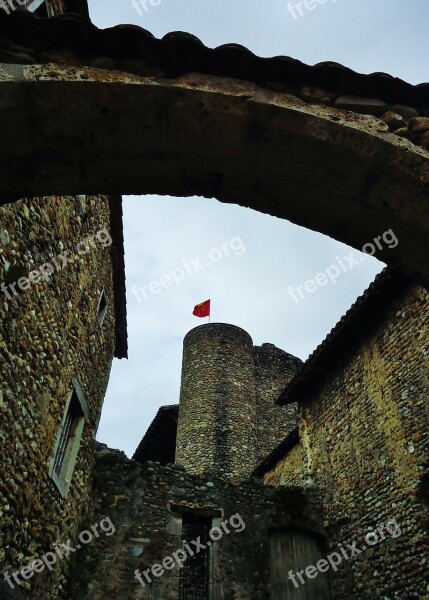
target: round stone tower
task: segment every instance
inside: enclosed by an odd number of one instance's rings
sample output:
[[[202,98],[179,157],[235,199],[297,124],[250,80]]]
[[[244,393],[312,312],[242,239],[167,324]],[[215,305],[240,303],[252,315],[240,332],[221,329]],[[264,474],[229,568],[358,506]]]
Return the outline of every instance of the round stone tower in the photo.
[[[256,399],[253,366],[253,343],[250,335],[239,327],[220,323],[212,323],[193,328],[185,337],[184,344],[176,452],[176,462],[184,466],[187,471],[196,474],[208,472],[230,479],[241,479],[250,473],[257,463]]]

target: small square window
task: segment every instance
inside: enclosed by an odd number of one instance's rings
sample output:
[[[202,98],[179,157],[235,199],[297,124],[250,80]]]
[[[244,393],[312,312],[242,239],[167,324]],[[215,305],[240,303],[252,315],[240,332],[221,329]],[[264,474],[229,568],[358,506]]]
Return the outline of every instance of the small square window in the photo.
[[[88,408],[80,386],[77,380],[73,380],[74,388],[67,403],[62,423],[56,441],[54,453],[50,464],[49,471],[50,476],[56,485],[63,497],[67,496],[71,481],[83,431],[85,421],[88,417]]]
[[[101,326],[104,320],[107,310],[108,307],[106,295],[104,289],[101,293],[98,308],[97,317],[97,321],[100,326]]]

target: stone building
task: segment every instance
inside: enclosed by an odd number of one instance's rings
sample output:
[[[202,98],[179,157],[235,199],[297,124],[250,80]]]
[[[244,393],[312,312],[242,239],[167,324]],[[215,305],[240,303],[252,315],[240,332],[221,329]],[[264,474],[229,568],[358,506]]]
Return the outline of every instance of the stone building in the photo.
[[[126,336],[121,198],[79,196],[78,198],[54,197],[25,200],[0,208],[0,353],[1,369],[0,392],[0,524],[0,570],[5,573],[15,572],[50,550],[56,544],[75,536],[89,499],[94,451],[94,442],[113,357],[126,357]],[[60,587],[64,582],[63,573],[67,562],[62,562],[42,584],[42,592],[37,592],[39,585],[37,576],[28,581],[20,577],[20,586],[12,579],[13,589],[34,590],[35,597],[46,597],[46,589]]]
[[[196,327],[185,336],[180,403],[160,409],[130,462],[121,452],[98,447],[94,494],[99,502],[93,521],[107,514],[118,530],[112,540],[100,539],[88,548],[78,597],[95,599],[104,597],[194,599],[304,599],[312,600],[381,598],[395,600],[428,599],[428,384],[428,291],[388,268],[382,272],[304,364],[270,344],[255,348],[249,335],[238,327],[218,323]],[[226,532],[197,556],[188,558],[182,568],[166,569],[163,562],[198,538],[205,543],[233,516],[242,518],[240,530]],[[268,429],[273,430],[271,452],[265,453]]]
[[[429,600],[428,483],[428,282],[429,85],[413,86],[384,74],[360,75],[331,62],[310,67],[286,57],[264,60],[233,44],[210,51],[193,36],[175,32],[158,41],[139,28],[117,27],[102,32],[89,23],[85,0],[9,2],[0,11],[0,124],[3,132],[0,147],[0,359],[0,570],[6,577],[0,585],[0,598],[178,600],[373,600]],[[194,329],[185,338],[180,405],[162,406],[132,459],[94,442],[112,359],[127,356],[123,245],[120,198],[114,193],[140,193],[198,194],[238,203],[311,227],[359,248],[390,225],[400,240],[399,247],[375,253],[391,265],[353,306],[305,364],[269,343],[255,348],[249,335],[233,325],[215,324]],[[195,552],[182,559],[186,544]]]
[[[304,489],[313,489],[317,496],[330,549],[356,542],[359,554],[349,562],[343,561],[336,572],[330,573],[333,598],[427,598],[429,594],[429,407],[429,348],[428,291],[395,273],[384,271],[358,300],[308,360],[298,375],[280,396],[280,405],[298,402],[300,415],[297,428],[253,472],[268,485],[298,485]],[[374,530],[393,518],[402,532],[397,538],[377,534],[363,545],[362,536]]]

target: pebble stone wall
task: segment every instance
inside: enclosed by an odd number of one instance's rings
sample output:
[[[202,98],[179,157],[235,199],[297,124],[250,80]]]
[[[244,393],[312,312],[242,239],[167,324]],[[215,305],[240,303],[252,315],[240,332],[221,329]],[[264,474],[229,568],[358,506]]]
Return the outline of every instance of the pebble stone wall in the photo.
[[[92,474],[93,442],[114,352],[114,324],[112,270],[109,248],[97,244],[95,248],[50,276],[10,299],[0,290],[0,578],[5,571],[15,572],[52,549],[54,543],[66,542],[69,535],[76,532],[84,511]],[[76,199],[55,197],[21,201],[0,207],[0,283],[10,282],[62,254],[76,255],[76,244],[104,228],[111,231],[108,198],[80,196]],[[89,407],[89,419],[85,425],[68,499],[64,500],[48,474],[48,467],[68,396],[71,390],[73,376],[79,379]],[[43,600],[61,597],[67,563],[63,561],[50,574],[47,570],[22,583],[22,589],[31,591],[30,598]],[[97,324],[97,311],[101,289],[106,292],[108,307],[102,327]]]
[[[256,402],[253,363],[253,343],[251,337],[244,330],[232,325],[214,323],[196,327],[185,336],[184,343],[176,454],[176,463],[183,465],[189,473],[198,474],[215,469],[220,475],[233,479],[239,479],[251,472],[257,460],[256,421]]]
[[[280,395],[302,366],[302,361],[298,358],[293,356],[271,344],[266,343],[261,346],[254,346],[254,367],[256,391],[257,417],[258,461],[262,461],[287,435],[297,425],[297,408],[295,404],[288,406],[276,406],[276,401]]]
[[[69,590],[69,600],[100,600],[104,599],[139,600],[178,600],[179,568],[167,571],[143,587],[134,577],[135,570],[144,571],[182,547],[181,534],[181,510],[219,512],[222,521],[238,513],[246,526],[242,532],[225,534],[212,548],[212,584],[215,590],[214,598],[229,600],[270,600],[269,545],[269,527],[308,526],[313,522],[312,503],[297,488],[279,489],[264,487],[257,479],[251,479],[238,486],[218,479],[215,474],[191,475],[178,465],[163,466],[149,462],[143,465],[127,459],[123,453],[98,445],[98,459],[95,478],[93,513],[87,522],[96,522],[109,516],[117,531],[112,537],[100,537],[86,548],[87,553],[75,558],[73,589]],[[312,525],[315,531],[320,531],[316,525]]]
[[[176,462],[183,465],[191,473],[202,473],[207,470],[216,469],[220,475],[235,479],[239,479],[249,474],[258,463],[296,426],[297,418],[296,405],[284,407],[275,404],[280,394],[302,365],[301,361],[271,344],[254,347],[251,337],[239,327],[216,323],[200,326],[190,331],[185,338],[184,345],[176,457]]]
[[[337,573],[332,573],[333,599],[368,600],[379,597],[385,600],[429,600],[429,378],[428,374],[429,340],[428,291],[415,286],[386,309],[385,319],[371,337],[361,343],[352,357],[326,375],[318,390],[303,400],[301,407],[300,433],[302,458],[301,485],[313,487],[319,496],[324,515],[324,524],[331,539],[331,547],[356,541],[360,549],[364,533],[390,519],[395,519],[403,533],[396,539],[388,538],[341,565]],[[296,481],[296,473],[290,464],[298,465],[299,461],[294,450],[265,475],[264,482],[271,484],[290,484]]]
[[[294,446],[288,452],[284,459],[280,460],[263,476],[263,480],[266,485],[298,485],[296,486],[302,485],[302,449],[299,443]]]

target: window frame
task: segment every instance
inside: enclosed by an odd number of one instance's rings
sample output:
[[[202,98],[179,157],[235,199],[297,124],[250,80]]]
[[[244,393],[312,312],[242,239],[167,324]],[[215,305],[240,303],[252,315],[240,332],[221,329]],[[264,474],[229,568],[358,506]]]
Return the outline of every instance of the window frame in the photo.
[[[97,323],[100,328],[102,327],[108,310],[109,305],[108,304],[107,295],[104,288],[103,288],[99,295],[99,299],[97,309]]]
[[[72,389],[69,394],[65,407],[61,423],[57,435],[48,469],[50,478],[54,483],[63,498],[67,497],[72,481],[75,467],[85,423],[89,418],[89,409],[79,381],[74,377],[72,380]]]

